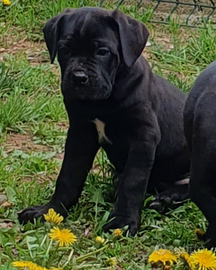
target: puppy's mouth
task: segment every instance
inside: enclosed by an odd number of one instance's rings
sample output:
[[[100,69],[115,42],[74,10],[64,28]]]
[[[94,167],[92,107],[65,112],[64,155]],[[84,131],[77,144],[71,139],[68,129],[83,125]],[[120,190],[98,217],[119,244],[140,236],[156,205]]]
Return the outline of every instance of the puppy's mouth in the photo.
[[[112,82],[108,76],[102,75],[102,72],[100,73],[93,72],[92,70],[85,69],[68,69],[62,77],[62,81],[61,86],[63,95],[67,98],[73,99],[90,100],[105,100],[109,98],[111,94],[113,85],[112,86]]]
[[[76,86],[72,84],[71,83],[70,87],[62,87],[62,92],[64,96],[72,99],[89,100],[105,100],[109,98],[110,97],[112,88],[110,87],[99,87],[81,86]]]

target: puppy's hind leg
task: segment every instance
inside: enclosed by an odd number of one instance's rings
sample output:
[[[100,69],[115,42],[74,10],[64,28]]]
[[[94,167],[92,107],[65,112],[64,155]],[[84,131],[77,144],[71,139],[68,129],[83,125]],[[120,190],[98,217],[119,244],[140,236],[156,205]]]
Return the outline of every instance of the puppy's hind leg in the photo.
[[[191,166],[190,191],[189,193],[192,200],[200,209],[209,223],[207,231],[204,237],[205,244],[207,248],[216,247],[216,230],[215,232],[216,224],[216,124],[215,126],[216,118],[216,93],[212,92],[206,92],[200,97],[194,113],[193,132]]]
[[[206,233],[201,237],[202,238],[198,237],[205,242],[205,246],[208,248],[216,247],[216,229],[215,231],[216,225],[216,194],[212,193],[216,193],[214,187],[212,187],[212,191],[210,186],[204,184],[203,181],[206,181],[208,184],[211,180],[213,175],[210,174],[206,175],[206,173],[202,173],[200,178],[199,180],[196,174],[194,174],[192,178],[191,176],[190,195],[191,199],[199,208],[202,212],[206,218],[209,224]],[[204,170],[208,170],[210,168],[206,168],[204,165],[203,168]]]

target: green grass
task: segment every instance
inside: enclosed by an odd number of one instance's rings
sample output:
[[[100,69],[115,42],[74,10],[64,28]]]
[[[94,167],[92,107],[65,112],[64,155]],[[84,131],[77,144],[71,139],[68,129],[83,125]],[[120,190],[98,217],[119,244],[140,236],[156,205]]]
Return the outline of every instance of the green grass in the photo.
[[[117,257],[118,267],[112,265],[112,269],[143,270],[152,269],[147,262],[148,255],[157,248],[167,248],[173,251],[183,246],[189,252],[202,246],[193,231],[197,228],[206,229],[206,222],[202,214],[193,203],[187,202],[182,206],[169,212],[166,216],[159,214],[155,211],[143,208],[141,228],[134,238],[124,237],[115,240],[112,235],[102,233],[102,227],[105,222],[112,207],[113,183],[115,176],[113,169],[104,152],[99,152],[94,163],[94,170],[89,174],[85,187],[78,204],[72,208],[66,221],[62,226],[71,230],[77,235],[77,241],[74,246],[74,252],[71,260],[67,263],[67,257],[72,249],[64,248],[58,250],[58,255],[54,256],[47,266],[49,259],[46,253],[49,243],[48,239],[40,246],[42,240],[47,233],[48,227],[37,224],[27,226],[26,231],[22,231],[17,219],[17,212],[30,205],[35,205],[47,202],[52,194],[55,186],[55,180],[60,169],[62,156],[68,123],[60,91],[59,71],[57,65],[50,65],[41,30],[46,20],[53,16],[67,7],[75,7],[86,5],[94,6],[96,2],[88,0],[77,1],[61,0],[57,1],[37,0],[23,1],[19,0],[11,0],[11,5],[7,7],[0,4],[0,48],[5,48],[0,54],[3,61],[0,62],[0,195],[6,195],[6,203],[0,203],[0,269],[14,269],[10,263],[15,260],[30,260],[47,267],[67,264],[64,269],[111,269],[107,260],[108,258]],[[146,23],[151,33],[150,37],[151,47],[146,50],[148,54],[148,60],[154,72],[166,78],[185,92],[189,90],[197,75],[211,62],[216,58],[216,33],[209,23],[202,29],[192,29],[181,28],[172,20],[168,26],[153,25]],[[125,12],[145,23],[149,17],[149,10],[142,14],[130,5],[120,7]],[[107,242],[99,248],[94,240],[97,235],[101,235]],[[185,269],[182,263],[178,262],[172,269]],[[114,7],[113,2],[104,7]],[[52,246],[50,254],[55,252]]]

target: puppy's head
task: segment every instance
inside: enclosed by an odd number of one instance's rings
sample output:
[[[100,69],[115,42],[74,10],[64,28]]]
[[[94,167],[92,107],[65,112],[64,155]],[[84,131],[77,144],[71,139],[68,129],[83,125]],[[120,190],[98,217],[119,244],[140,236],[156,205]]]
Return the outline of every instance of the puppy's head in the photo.
[[[61,68],[62,81],[61,86],[63,94],[72,98],[77,99],[104,100],[108,98],[112,91],[118,69],[120,65],[131,67],[140,55],[146,43],[148,36],[148,31],[144,25],[116,10],[112,12],[97,8],[80,8],[78,9],[67,9],[47,22],[43,30],[46,44],[51,57],[51,63],[54,61],[56,54]]]

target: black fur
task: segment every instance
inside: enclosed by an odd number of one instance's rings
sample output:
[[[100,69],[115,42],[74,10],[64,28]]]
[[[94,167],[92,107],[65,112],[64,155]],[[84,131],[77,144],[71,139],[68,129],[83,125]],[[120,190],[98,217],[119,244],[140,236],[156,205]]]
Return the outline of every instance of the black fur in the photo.
[[[105,150],[118,175],[115,207],[109,218],[116,217],[104,226],[104,231],[129,225],[129,232],[132,236],[138,231],[140,220],[140,214],[145,196],[147,187],[152,191],[156,189],[163,191],[173,186],[174,182],[182,178],[189,170],[189,153],[183,131],[183,108],[186,97],[181,91],[162,78],[153,74],[148,64],[141,54],[145,46],[148,36],[148,31],[143,24],[117,11],[107,11],[97,8],[82,8],[74,10],[69,9],[48,21],[44,29],[45,40],[49,51],[52,63],[57,53],[62,75],[62,93],[70,124],[67,137],[64,160],[57,181],[55,193],[48,205],[28,208],[19,214],[19,221],[24,223],[47,212],[47,208],[53,208],[65,217],[68,209],[77,202],[96,153],[100,146]],[[95,118],[105,123],[105,133],[108,139],[98,142],[98,136],[94,122]],[[182,199],[182,193],[176,190],[175,200]],[[172,192],[168,195],[173,199]],[[160,197],[156,200],[161,204]]]
[[[216,60],[202,72],[195,82],[190,92],[185,105],[184,114],[184,123],[185,135],[191,150],[191,166],[190,189],[190,196],[193,202],[198,206],[205,216],[209,223],[207,231],[203,239],[207,248],[216,247],[216,234],[215,230],[216,226],[216,216],[215,212],[216,206],[216,183],[214,178],[216,175],[216,127],[215,123],[216,119]]]

